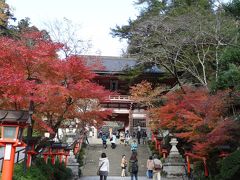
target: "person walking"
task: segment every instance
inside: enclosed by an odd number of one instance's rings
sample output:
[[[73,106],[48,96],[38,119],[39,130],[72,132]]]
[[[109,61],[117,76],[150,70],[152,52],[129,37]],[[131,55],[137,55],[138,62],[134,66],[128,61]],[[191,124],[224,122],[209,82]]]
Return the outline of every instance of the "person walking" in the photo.
[[[154,165],[152,156],[149,156],[149,157],[147,161],[147,177],[150,179],[152,179],[153,175],[153,171]]]
[[[129,145],[130,140],[130,136],[129,133],[126,133],[125,138],[125,146]]]
[[[106,153],[102,153],[100,158],[99,159],[99,172],[100,180],[107,180],[107,178],[109,171],[109,161],[107,155],[106,157]]]
[[[127,163],[126,156],[124,155],[122,155],[121,164],[122,171],[121,172],[121,177],[125,177],[126,175],[126,171]]]
[[[162,166],[163,166],[161,161],[162,160],[158,159],[158,155],[156,154],[154,154],[153,159],[154,168],[153,169],[153,180],[161,180],[161,174]]]
[[[132,144],[131,142],[131,151],[133,152],[137,152],[138,144],[137,146],[136,140],[133,140]]]
[[[124,144],[125,142],[125,136],[123,131],[120,131],[120,144]]]
[[[129,166],[128,170],[131,176],[131,180],[133,180],[135,176],[135,179],[136,180],[138,180],[138,162],[137,155],[136,153],[132,153],[129,161]]]
[[[140,144],[141,135],[141,131],[137,131],[137,136],[138,144]]]
[[[142,132],[143,145],[144,144],[146,144],[147,136],[147,134],[145,130]]]
[[[106,150],[107,146],[107,137],[105,133],[103,133],[101,138],[102,138],[103,149],[104,147]]]
[[[111,143],[112,150],[113,149],[117,148],[116,147],[116,135],[117,134],[113,133],[110,141]]]

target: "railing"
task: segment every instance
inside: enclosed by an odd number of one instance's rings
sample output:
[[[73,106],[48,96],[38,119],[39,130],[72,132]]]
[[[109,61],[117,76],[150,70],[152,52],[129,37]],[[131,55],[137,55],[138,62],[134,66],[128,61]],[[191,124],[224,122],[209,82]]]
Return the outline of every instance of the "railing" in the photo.
[[[124,95],[110,95],[109,98],[109,100],[124,101],[130,101],[130,96]]]
[[[25,152],[24,154],[25,148],[23,148],[21,149],[16,151],[15,154],[15,163],[19,163],[23,161],[25,156]],[[0,159],[0,172],[2,172],[3,165],[4,159],[4,157],[3,157],[1,158]],[[21,155],[22,154],[24,155]]]

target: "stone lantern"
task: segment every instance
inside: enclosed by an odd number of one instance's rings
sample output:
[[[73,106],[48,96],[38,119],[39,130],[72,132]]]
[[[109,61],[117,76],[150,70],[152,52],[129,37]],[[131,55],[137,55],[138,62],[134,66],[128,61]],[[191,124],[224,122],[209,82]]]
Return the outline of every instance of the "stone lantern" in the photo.
[[[177,138],[172,137],[170,143],[172,146],[170,152],[168,156],[163,164],[163,172],[164,170],[167,174],[167,178],[172,178],[183,177],[181,176],[185,173],[185,169],[184,167],[185,165],[184,160],[180,154],[176,146],[178,143]]]

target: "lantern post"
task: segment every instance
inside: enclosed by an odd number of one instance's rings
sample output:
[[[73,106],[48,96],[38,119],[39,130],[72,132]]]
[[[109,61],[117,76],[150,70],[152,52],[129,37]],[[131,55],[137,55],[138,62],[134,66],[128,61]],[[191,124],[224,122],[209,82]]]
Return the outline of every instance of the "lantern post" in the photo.
[[[28,142],[29,147],[30,147],[28,151],[27,152],[27,159],[26,164],[27,168],[30,168],[31,167],[32,157],[34,155],[38,154],[35,150],[35,145],[39,140],[41,137],[32,137],[30,138],[26,138],[25,137],[24,142]]]
[[[0,110],[0,123],[1,131],[0,146],[4,146],[4,156],[2,174],[2,180],[12,180],[14,165],[14,161],[15,157],[16,147],[25,147],[26,145],[22,140],[22,136],[24,128],[29,125],[29,120],[31,120],[30,116],[29,111],[25,111],[21,110],[17,111],[11,110]]]
[[[65,151],[65,155],[64,153],[65,157],[65,166],[67,166],[68,161],[68,157],[70,154],[70,150],[72,150],[72,147],[68,146],[64,149]]]

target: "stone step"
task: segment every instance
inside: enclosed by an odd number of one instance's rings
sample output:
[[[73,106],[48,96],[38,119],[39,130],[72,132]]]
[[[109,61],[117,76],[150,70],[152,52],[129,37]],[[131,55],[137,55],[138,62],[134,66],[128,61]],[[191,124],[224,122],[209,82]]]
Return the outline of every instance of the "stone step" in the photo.
[[[119,176],[121,173],[121,169],[120,165],[122,156],[124,153],[126,156],[127,160],[129,160],[131,153],[130,146],[126,146],[122,144],[118,144],[116,148],[112,149],[109,144],[107,149],[104,149],[101,144],[92,144],[87,146],[85,162],[82,171],[82,175],[85,176],[95,176],[98,166],[98,161],[100,156],[102,152],[105,152],[109,159],[110,165],[110,169],[109,176]],[[139,145],[138,151],[138,155],[139,171],[139,176],[145,176],[146,174],[146,163],[149,156],[147,145]]]
[[[130,178],[130,176],[126,177],[114,176],[109,176],[108,175],[107,180],[129,180]],[[86,177],[81,177],[80,180],[98,180],[99,178],[99,176],[84,176]],[[145,176],[138,176],[138,180],[150,180]],[[179,178],[179,179],[174,178],[176,179],[172,179],[161,177],[161,180],[184,180]]]

